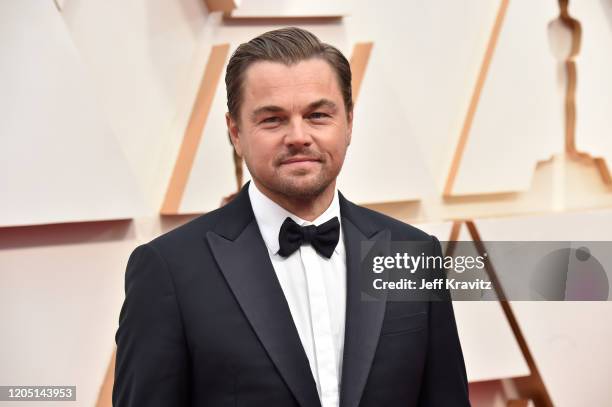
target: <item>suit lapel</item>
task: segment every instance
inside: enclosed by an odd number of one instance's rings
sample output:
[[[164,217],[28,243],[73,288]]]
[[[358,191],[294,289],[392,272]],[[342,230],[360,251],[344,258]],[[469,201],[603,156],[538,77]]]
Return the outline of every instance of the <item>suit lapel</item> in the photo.
[[[223,209],[228,213],[213,231],[207,232],[206,237],[213,254],[231,289],[246,316],[268,354],[297,400],[302,407],[314,407],[321,406],[307,357],[304,351],[287,303],[275,273],[265,245],[253,214],[248,195],[248,182],[237,197]]]
[[[345,338],[340,395],[340,407],[357,407],[364,389],[377,346],[386,306],[386,292],[381,292],[382,296],[379,300],[369,301],[362,301],[361,294],[360,264],[361,258],[361,246],[363,241],[378,241],[386,242],[390,241],[390,231],[385,229],[379,230],[364,214],[359,212],[362,208],[357,207],[348,201],[340,194],[340,201],[342,224],[346,249],[347,279],[347,294]]]

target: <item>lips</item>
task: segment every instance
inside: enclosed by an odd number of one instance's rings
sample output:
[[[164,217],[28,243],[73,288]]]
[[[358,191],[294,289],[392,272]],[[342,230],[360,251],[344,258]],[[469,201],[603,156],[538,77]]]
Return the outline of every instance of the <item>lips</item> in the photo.
[[[289,159],[288,159],[281,162],[282,166],[284,164],[288,164],[304,162],[317,162],[321,161],[315,158],[307,157],[294,157]]]

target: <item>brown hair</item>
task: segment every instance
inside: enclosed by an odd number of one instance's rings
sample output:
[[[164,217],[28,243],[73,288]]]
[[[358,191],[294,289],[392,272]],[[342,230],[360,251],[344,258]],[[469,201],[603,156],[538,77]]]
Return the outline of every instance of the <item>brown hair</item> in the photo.
[[[286,65],[291,65],[310,58],[320,58],[328,62],[335,72],[342,95],[347,114],[351,113],[353,108],[351,85],[351,75],[350,64],[344,56],[337,48],[322,42],[313,34],[306,30],[295,27],[288,27],[267,32],[239,46],[232,55],[227,67],[225,79],[227,94],[227,105],[230,116],[238,122],[242,98],[244,75],[248,67],[255,62],[262,61],[280,62]]]

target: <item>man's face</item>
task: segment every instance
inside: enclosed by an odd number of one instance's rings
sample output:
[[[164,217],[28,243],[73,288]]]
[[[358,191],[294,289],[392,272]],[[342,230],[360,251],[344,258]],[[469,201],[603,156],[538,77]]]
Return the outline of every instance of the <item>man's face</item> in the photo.
[[[247,69],[243,86],[243,94],[238,123],[227,114],[226,118],[232,141],[238,154],[243,157],[254,180],[270,191],[287,197],[308,199],[319,195],[334,182],[341,169],[351,137],[352,125],[352,115],[347,115],[337,78],[333,70],[326,61],[314,58],[289,66],[280,63],[264,61],[256,62]]]

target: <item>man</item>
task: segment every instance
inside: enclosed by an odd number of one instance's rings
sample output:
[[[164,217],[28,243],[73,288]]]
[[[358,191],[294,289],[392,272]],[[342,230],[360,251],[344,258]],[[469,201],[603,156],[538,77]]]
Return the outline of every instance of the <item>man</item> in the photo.
[[[137,248],[129,259],[126,274],[126,295],[116,336],[117,354],[113,400],[115,407],[156,406],[278,406],[326,407],[425,406],[469,406],[466,375],[451,302],[424,302],[362,301],[358,275],[361,241],[429,241],[436,254],[442,254],[438,240],[413,227],[349,202],[335,187],[351,138],[353,117],[350,66],[340,52],[303,29],[289,28],[266,33],[240,46],[230,60],[226,75],[228,105],[227,126],[236,152],[244,158],[252,178],[231,202]]]

